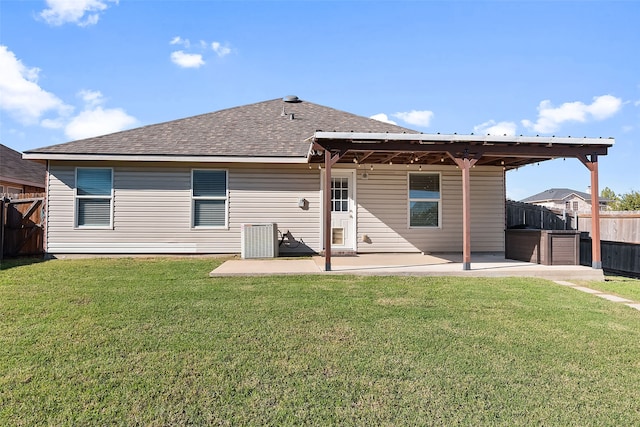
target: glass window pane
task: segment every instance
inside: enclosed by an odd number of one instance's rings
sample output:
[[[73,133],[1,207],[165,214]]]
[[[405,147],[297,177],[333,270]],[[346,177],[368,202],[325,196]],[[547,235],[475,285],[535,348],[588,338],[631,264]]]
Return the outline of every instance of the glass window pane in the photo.
[[[225,216],[226,200],[194,200],[194,226],[198,227],[199,226],[209,227],[218,226],[225,226]]]
[[[409,196],[412,199],[416,198],[423,199],[440,199],[439,175],[431,174],[409,174],[410,187]]]
[[[78,200],[78,219],[77,217],[78,226],[110,226],[110,199],[102,199],[80,198]]]
[[[421,227],[436,227],[439,225],[438,210],[438,202],[410,202],[410,226]]]
[[[226,197],[226,171],[217,171],[195,170],[193,172],[193,197]]]
[[[77,171],[77,195],[89,195],[96,196],[100,195],[107,196],[111,196],[112,182],[112,170],[103,168],[99,169],[91,169],[79,168]]]

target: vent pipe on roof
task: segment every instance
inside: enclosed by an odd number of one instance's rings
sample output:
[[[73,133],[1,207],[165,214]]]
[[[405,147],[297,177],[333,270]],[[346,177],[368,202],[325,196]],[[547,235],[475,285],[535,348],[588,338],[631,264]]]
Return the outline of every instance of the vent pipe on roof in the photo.
[[[293,95],[288,95],[283,98],[283,101],[289,103],[298,103],[302,101],[297,97],[298,96]]]

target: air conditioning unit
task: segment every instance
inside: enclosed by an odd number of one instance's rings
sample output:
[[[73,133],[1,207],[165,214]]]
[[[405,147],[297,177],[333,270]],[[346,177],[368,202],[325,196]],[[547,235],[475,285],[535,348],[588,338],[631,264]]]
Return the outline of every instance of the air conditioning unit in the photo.
[[[242,246],[241,249],[241,256],[243,259],[262,258],[273,258],[278,257],[279,241],[277,223],[264,223],[262,224],[242,224],[241,233]]]

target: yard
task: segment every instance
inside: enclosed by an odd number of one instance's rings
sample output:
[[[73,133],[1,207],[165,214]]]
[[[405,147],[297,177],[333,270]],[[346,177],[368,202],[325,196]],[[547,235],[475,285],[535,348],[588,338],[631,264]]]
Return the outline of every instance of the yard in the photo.
[[[640,425],[640,311],[542,280],[517,278],[501,279],[323,276],[209,278],[208,273],[221,261],[209,258],[58,260],[28,264],[4,262],[0,276],[0,425],[511,425]],[[637,293],[640,281],[624,281],[621,292]]]

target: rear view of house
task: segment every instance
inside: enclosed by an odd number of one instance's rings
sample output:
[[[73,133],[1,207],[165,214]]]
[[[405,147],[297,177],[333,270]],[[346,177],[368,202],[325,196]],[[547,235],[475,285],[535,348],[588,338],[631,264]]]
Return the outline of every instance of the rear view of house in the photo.
[[[51,254],[78,253],[241,253],[246,227],[270,223],[281,240],[280,253],[321,253],[327,248],[342,252],[504,252],[504,218],[505,170],[569,152],[605,154],[612,141],[564,141],[558,138],[555,150],[546,138],[512,138],[425,134],[298,99],[291,96],[111,134],[27,151],[24,157],[48,162],[47,252]]]

